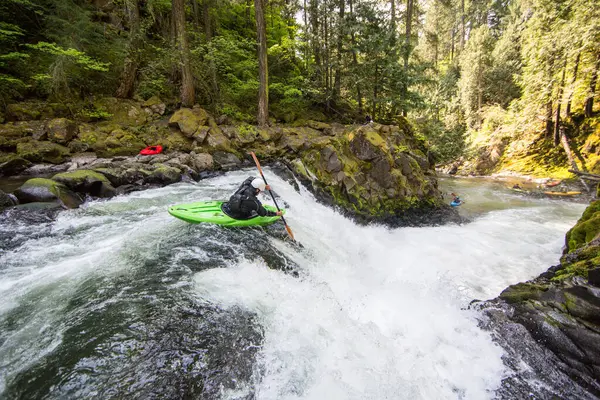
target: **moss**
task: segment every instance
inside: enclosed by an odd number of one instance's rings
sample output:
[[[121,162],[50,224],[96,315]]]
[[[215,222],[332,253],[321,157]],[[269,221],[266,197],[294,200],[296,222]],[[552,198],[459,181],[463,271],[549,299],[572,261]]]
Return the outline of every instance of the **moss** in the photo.
[[[567,233],[566,238],[567,248],[569,253],[584,246],[596,237],[600,232],[600,200],[592,202],[584,212],[582,216],[574,227]]]
[[[528,300],[535,300],[539,299],[542,293],[548,289],[548,287],[544,285],[527,283],[520,283],[515,285],[510,286],[501,293],[499,297],[509,303],[517,303],[522,302]]]
[[[84,182],[91,179],[97,181],[101,181],[108,184],[110,183],[108,179],[102,174],[98,172],[90,170],[85,170],[81,169],[83,170],[78,170],[60,173],[57,174],[52,177],[53,180],[63,183],[68,182],[72,182],[76,185]]]
[[[34,162],[47,162],[57,164],[64,162],[69,153],[69,149],[61,145],[46,141],[31,141],[29,142],[19,143],[17,146],[17,154],[24,159]]]

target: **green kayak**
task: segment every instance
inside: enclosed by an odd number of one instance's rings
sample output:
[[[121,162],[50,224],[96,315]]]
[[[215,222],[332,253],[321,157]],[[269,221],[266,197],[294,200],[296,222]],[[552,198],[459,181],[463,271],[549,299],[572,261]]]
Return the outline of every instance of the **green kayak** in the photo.
[[[172,216],[191,223],[209,223],[230,226],[256,226],[269,225],[281,219],[278,216],[270,217],[264,217],[256,216],[248,219],[242,220],[235,219],[229,216],[222,211],[221,206],[226,201],[205,201],[192,203],[176,205],[169,207],[168,211]],[[277,211],[275,207],[268,205],[264,205],[265,209],[275,212]],[[284,214],[286,210],[281,210]]]

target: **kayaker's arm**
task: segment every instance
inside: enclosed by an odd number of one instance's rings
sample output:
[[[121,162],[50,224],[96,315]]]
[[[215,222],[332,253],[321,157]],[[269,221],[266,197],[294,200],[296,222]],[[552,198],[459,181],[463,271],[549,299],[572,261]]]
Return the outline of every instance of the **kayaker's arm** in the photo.
[[[269,216],[277,216],[278,214],[272,211],[265,209],[260,202],[256,198],[254,202],[256,206],[255,210],[258,214],[258,215],[262,217]]]

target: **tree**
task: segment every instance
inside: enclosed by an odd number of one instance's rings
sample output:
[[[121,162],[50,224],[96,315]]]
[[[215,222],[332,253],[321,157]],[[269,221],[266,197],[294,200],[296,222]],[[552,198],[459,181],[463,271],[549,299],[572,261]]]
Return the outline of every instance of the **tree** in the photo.
[[[266,30],[264,9],[263,4],[263,0],[254,0],[257,31],[259,70],[259,84],[260,82],[258,100],[258,125],[263,126],[268,125],[268,72],[267,47]]]
[[[172,10],[176,33],[176,40],[179,53],[182,82],[181,91],[181,101],[183,106],[190,107],[195,103],[195,92],[194,81],[191,68],[190,53],[186,29],[185,6],[184,0],[172,0]]]
[[[128,16],[130,28],[130,41],[127,55],[125,59],[123,70],[120,79],[120,84],[116,92],[116,97],[129,98],[133,95],[133,91],[138,68],[139,67],[140,49],[142,42],[142,34],[140,24],[140,14],[138,0],[126,0],[125,6]]]

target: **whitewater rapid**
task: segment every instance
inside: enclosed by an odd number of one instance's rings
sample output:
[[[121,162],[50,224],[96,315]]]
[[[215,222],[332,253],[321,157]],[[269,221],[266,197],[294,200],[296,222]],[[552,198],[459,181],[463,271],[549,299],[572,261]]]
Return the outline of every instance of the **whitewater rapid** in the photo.
[[[467,202],[461,211],[473,217],[472,223],[438,227],[389,229],[382,226],[360,226],[316,201],[310,193],[270,174],[269,181],[288,209],[286,218],[303,250],[288,242],[282,226],[253,230],[228,229],[206,225],[189,225],[168,215],[168,205],[206,199],[225,199],[251,171],[239,171],[194,183],[183,183],[86,204],[81,209],[62,212],[54,221],[0,227],[3,238],[0,262],[0,395],[55,398],[129,395],[138,399],[158,391],[165,397],[178,397],[166,389],[155,389],[165,374],[177,383],[178,393],[204,398],[243,399],[490,399],[508,373],[502,361],[503,351],[478,324],[478,312],[466,308],[471,300],[494,298],[507,286],[536,276],[558,261],[566,232],[583,212],[583,205],[558,201],[527,199],[488,184],[466,185],[451,181],[452,189],[462,189]],[[149,348],[159,352],[168,349],[160,358]],[[190,381],[186,373],[202,382]]]

